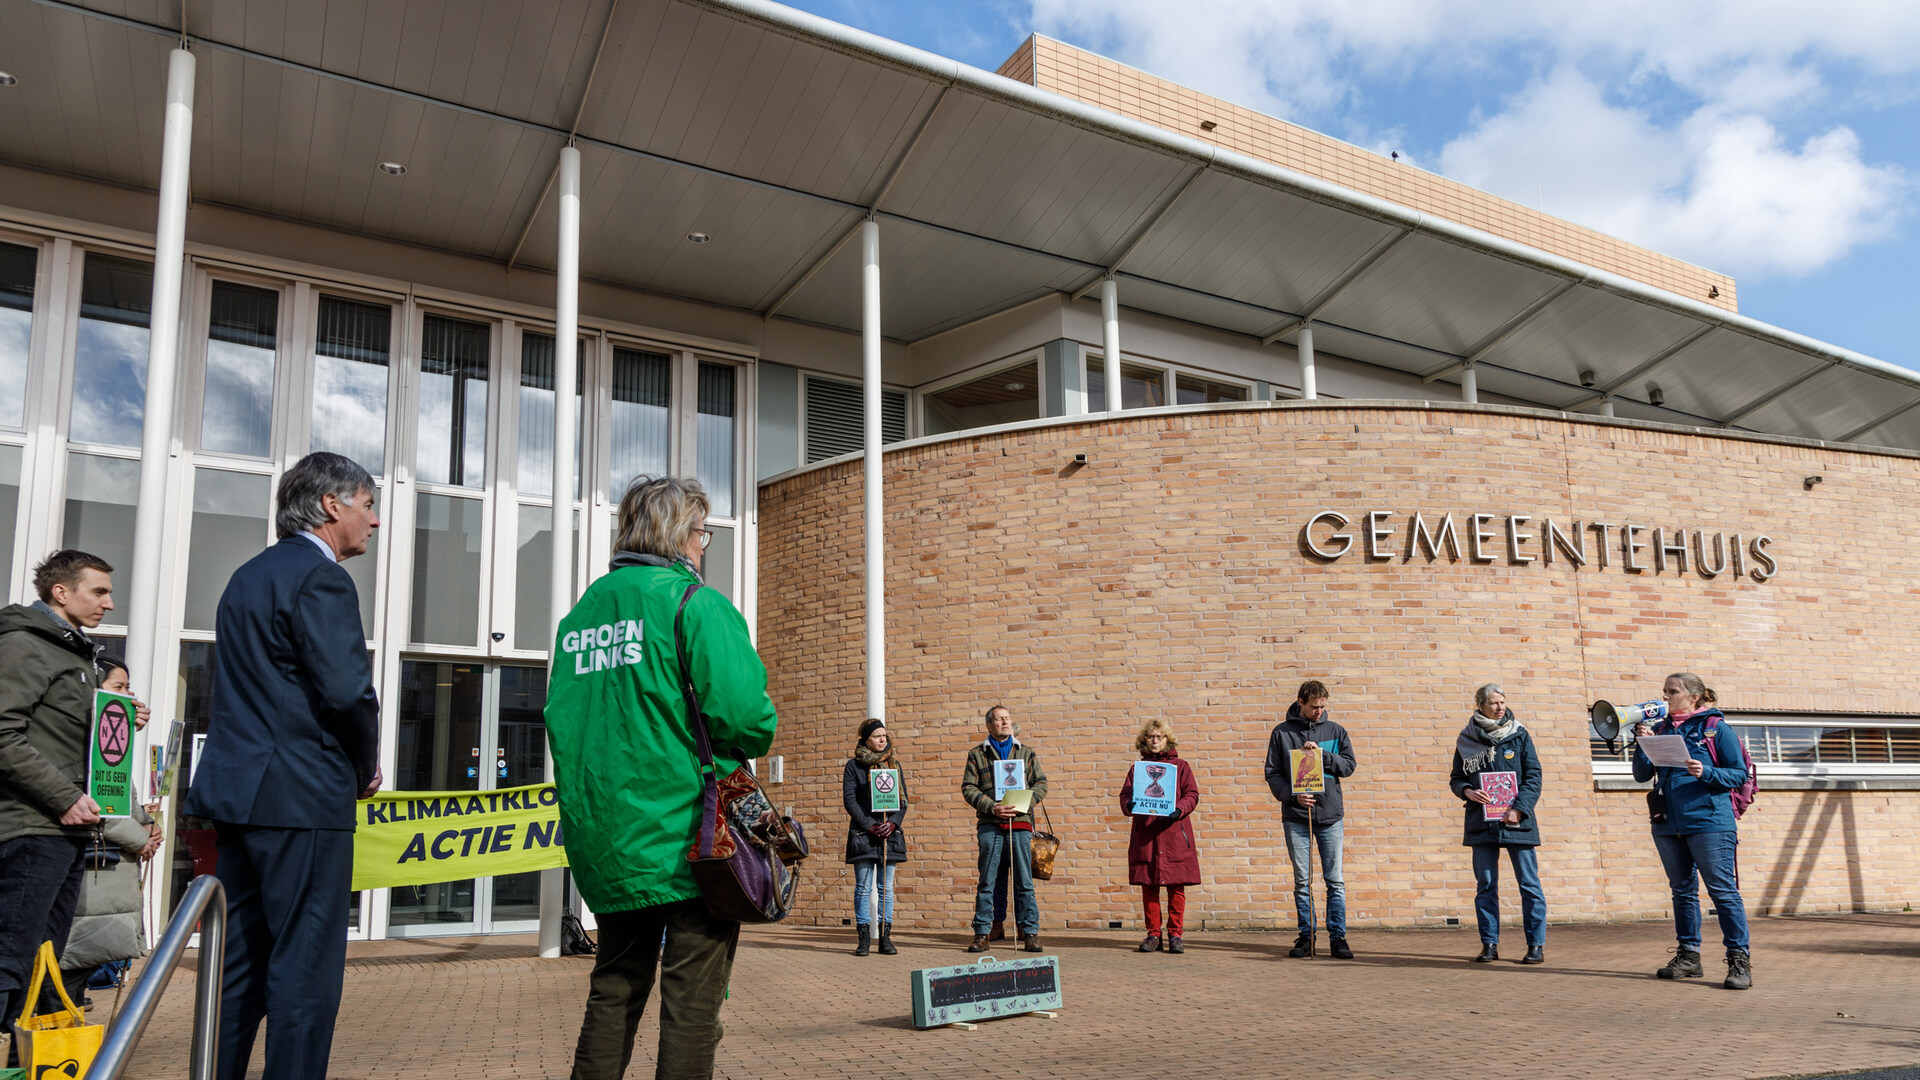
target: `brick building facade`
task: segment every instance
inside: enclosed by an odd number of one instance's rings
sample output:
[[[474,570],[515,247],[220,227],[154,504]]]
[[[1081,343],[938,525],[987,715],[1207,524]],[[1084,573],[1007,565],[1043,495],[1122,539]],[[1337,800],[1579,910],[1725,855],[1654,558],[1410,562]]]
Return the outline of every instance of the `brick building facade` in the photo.
[[[958,796],[960,765],[989,703],[1005,702],[1048,768],[1053,826],[1065,841],[1056,878],[1039,886],[1044,928],[1138,925],[1137,891],[1126,885],[1126,819],[1115,799],[1143,717],[1169,717],[1203,788],[1195,825],[1205,877],[1188,916],[1199,927],[1291,927],[1290,883],[1276,805],[1261,779],[1265,740],[1303,678],[1329,682],[1334,716],[1352,731],[1360,769],[1348,783],[1346,879],[1355,926],[1471,924],[1472,884],[1459,804],[1446,787],[1450,749],[1480,682],[1500,682],[1546,759],[1541,866],[1554,921],[1661,917],[1669,904],[1639,793],[1595,774],[1585,716],[1591,700],[1644,701],[1672,670],[1701,673],[1729,709],[1908,715],[1920,712],[1907,630],[1920,614],[1905,555],[1920,466],[1914,456],[1486,405],[1303,402],[1172,409],[1118,419],[1055,420],[912,444],[886,455],[889,721],[908,769],[910,862],[899,876],[901,925],[962,928],[975,882],[973,815]],[[775,478],[761,488],[761,647],[772,676],[785,780],[775,791],[815,832],[802,912],[830,926],[852,913],[838,782],[861,716],[860,462],[851,459]],[[1771,776],[1741,828],[1744,892],[1756,914],[1900,907],[1920,898],[1920,858],[1907,843],[1920,795],[1898,777],[1847,781]],[[1409,543],[1414,512],[1431,532],[1446,514],[1465,535],[1481,512],[1485,561]],[[1585,566],[1542,539],[1543,519],[1585,535]],[[1716,536],[1739,533],[1743,559],[1715,574]],[[1670,546],[1687,529],[1688,559],[1622,545],[1651,542],[1657,526]],[[1327,509],[1344,516],[1354,545],[1336,560],[1312,555],[1339,547]]]

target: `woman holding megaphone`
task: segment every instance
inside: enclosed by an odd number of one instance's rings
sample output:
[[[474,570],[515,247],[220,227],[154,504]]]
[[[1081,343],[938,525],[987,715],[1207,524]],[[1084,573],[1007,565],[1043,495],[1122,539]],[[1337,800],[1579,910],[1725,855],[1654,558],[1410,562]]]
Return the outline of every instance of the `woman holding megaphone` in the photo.
[[[1655,973],[1662,980],[1702,977],[1699,884],[1703,881],[1715,906],[1726,949],[1726,989],[1748,989],[1751,985],[1748,926],[1737,877],[1737,827],[1730,793],[1747,781],[1745,758],[1738,736],[1714,704],[1718,698],[1695,673],[1677,673],[1666,678],[1662,693],[1667,715],[1650,726],[1644,720],[1633,727],[1636,739],[1652,736],[1680,736],[1688,759],[1685,766],[1656,766],[1636,741],[1632,764],[1636,781],[1654,780],[1648,799],[1653,838],[1672,890],[1677,946],[1670,962]]]

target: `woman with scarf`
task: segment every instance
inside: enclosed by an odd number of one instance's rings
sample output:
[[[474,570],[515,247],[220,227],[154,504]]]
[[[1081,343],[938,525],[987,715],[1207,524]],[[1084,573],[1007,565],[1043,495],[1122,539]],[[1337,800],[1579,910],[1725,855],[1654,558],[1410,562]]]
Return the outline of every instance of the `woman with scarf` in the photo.
[[[859,729],[856,746],[843,771],[843,803],[850,820],[845,860],[855,868],[854,902],[858,941],[854,956],[867,956],[875,944],[872,926],[873,893],[879,883],[877,951],[886,956],[899,952],[891,940],[894,903],[894,876],[897,865],[906,860],[906,843],[902,827],[908,803],[904,772],[898,763],[884,721],[869,718]],[[879,769],[894,770],[892,779],[897,785],[899,810],[873,811],[873,771]]]
[[[1186,903],[1185,887],[1201,881],[1194,835],[1189,819],[1200,798],[1193,767],[1177,754],[1177,740],[1167,723],[1157,718],[1145,722],[1135,742],[1142,761],[1171,763],[1177,770],[1177,777],[1171,785],[1176,800],[1172,814],[1166,816],[1135,814],[1134,771],[1129,767],[1119,796],[1122,812],[1132,816],[1128,853],[1130,883],[1141,887],[1147,934],[1137,951],[1154,952],[1162,950],[1162,926],[1161,887],[1166,888],[1165,952],[1181,955]]]
[[[1472,849],[1476,892],[1475,908],[1482,949],[1473,960],[1484,963],[1498,960],[1499,920],[1498,887],[1500,852],[1506,850],[1519,887],[1527,948],[1522,964],[1543,964],[1547,907],[1539,876],[1536,855],[1540,839],[1534,809],[1542,789],[1542,771],[1533,740],[1506,703],[1502,687],[1487,683],[1476,691],[1476,708],[1457,737],[1451,772],[1451,791],[1465,803],[1464,844]],[[1505,810],[1490,814],[1488,807],[1505,804]]]

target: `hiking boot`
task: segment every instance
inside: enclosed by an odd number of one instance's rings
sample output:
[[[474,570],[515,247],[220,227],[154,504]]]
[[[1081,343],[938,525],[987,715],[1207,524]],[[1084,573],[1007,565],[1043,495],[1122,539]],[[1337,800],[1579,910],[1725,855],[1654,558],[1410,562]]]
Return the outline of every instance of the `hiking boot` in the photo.
[[[1020,938],[1020,947],[1024,952],[1039,953],[1042,949],[1037,933],[1032,934],[1022,934]]]
[[[1656,972],[1658,978],[1670,980],[1686,978],[1698,978],[1704,975],[1699,952],[1682,948],[1675,948],[1673,958],[1663,967]]]
[[[858,943],[853,955],[863,957],[870,954],[871,934],[870,927],[865,924],[857,925]]]
[[[1138,948],[1138,952],[1151,953],[1161,951],[1162,945],[1161,935],[1157,932],[1149,932]]]
[[[1727,973],[1723,987],[1730,990],[1748,990],[1752,984],[1750,957],[1749,950],[1742,948],[1729,948],[1726,955]]]
[[[989,939],[993,941],[1007,940],[1004,920],[994,920],[991,925],[991,929],[989,935]]]
[[[880,926],[877,944],[877,951],[883,955],[896,955],[898,950],[891,940],[892,923],[883,921]]]
[[[1473,958],[1474,962],[1485,963],[1497,961],[1498,957],[1497,944],[1484,941],[1482,949],[1478,955]]]
[[[984,953],[990,947],[988,935],[982,934],[976,934],[973,938],[971,944],[964,950],[969,953]]]
[[[1348,960],[1353,959],[1354,955],[1348,944],[1347,939],[1343,936],[1330,937],[1330,954],[1334,959]]]
[[[1301,932],[1288,953],[1289,958],[1305,958],[1311,955],[1313,951],[1315,936],[1312,932]]]
[[[1177,934],[1168,935],[1165,951],[1171,954],[1184,954],[1184,948],[1181,935]]]
[[[1544,963],[1544,945],[1534,945],[1529,947],[1525,956],[1519,963],[1529,965],[1538,965]]]

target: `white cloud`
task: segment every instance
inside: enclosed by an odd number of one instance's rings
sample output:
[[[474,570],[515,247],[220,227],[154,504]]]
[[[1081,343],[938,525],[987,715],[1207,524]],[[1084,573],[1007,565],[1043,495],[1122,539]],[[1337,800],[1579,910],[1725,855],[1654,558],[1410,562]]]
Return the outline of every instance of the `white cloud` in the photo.
[[[1732,273],[1805,274],[1886,232],[1910,209],[1916,186],[1900,168],[1870,163],[1855,131],[1829,118],[1840,94],[1892,101],[1920,94],[1920,4],[1899,0],[1813,5],[1793,0],[1725,0],[1677,6],[1669,0],[1621,0],[1605,4],[1541,4],[1516,0],[1193,0],[1171,5],[1159,0],[1031,0],[1034,27],[1187,85],[1371,147],[1403,131],[1370,100],[1378,92],[1417,94],[1424,80],[1510,88],[1515,73],[1538,72],[1524,87],[1426,141],[1449,176],[1631,241]]]

